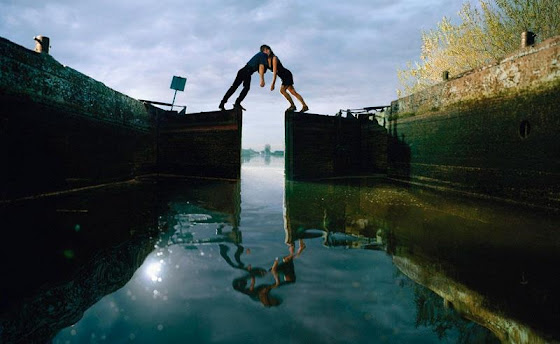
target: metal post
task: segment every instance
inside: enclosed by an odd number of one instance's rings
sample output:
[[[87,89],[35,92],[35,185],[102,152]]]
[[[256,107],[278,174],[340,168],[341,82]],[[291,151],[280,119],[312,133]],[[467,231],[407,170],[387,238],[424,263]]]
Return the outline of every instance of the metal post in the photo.
[[[176,89],[174,95],[173,100],[171,106],[171,112],[173,109],[174,103],[177,92],[177,91]]]
[[[173,76],[173,77],[170,88],[175,90],[173,101],[171,105],[171,111],[173,111],[173,108],[176,95],[177,91],[184,91],[184,89],[186,82],[186,78],[181,77],[177,76]]]

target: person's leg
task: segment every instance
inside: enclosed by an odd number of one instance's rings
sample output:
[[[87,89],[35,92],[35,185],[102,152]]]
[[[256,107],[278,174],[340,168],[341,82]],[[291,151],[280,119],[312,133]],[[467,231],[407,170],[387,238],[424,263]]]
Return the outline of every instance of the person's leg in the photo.
[[[291,85],[287,87],[287,90],[295,96],[302,104],[302,108],[300,112],[303,112],[308,110],[308,107],[300,94],[298,93],[297,92],[293,86],[294,85]]]
[[[243,76],[243,88],[240,93],[235,103],[236,106],[241,106],[241,103],[244,99],[248,93],[250,89],[251,79],[251,74],[247,73]]]
[[[306,247],[305,243],[304,243],[303,239],[300,238],[299,241],[299,248],[296,255],[294,256],[296,257],[300,256],[302,252]]]
[[[238,72],[236,77],[231,87],[228,89],[221,102],[219,108],[223,110],[226,103],[231,96],[237,89],[240,86],[244,79],[244,68],[243,68],[238,71]]]
[[[295,105],[291,97],[288,93],[287,90],[287,86],[283,85],[282,85],[280,89],[280,93],[287,99],[290,104],[290,107],[286,110],[289,111],[295,111],[296,109]]]

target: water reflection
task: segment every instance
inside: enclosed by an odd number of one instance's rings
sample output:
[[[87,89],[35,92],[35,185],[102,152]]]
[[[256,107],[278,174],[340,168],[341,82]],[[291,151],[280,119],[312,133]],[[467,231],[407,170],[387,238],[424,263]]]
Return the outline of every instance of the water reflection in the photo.
[[[303,239],[299,239],[299,247],[296,253],[294,253],[295,248],[295,244],[290,243],[288,247],[289,254],[282,257],[281,260],[277,257],[272,265],[269,269],[251,266],[250,264],[246,266],[241,260],[241,255],[244,251],[243,246],[237,244],[237,249],[234,256],[236,262],[234,264],[228,254],[229,247],[220,243],[220,255],[231,267],[246,271],[243,276],[235,278],[232,283],[233,288],[237,291],[248,296],[255,301],[260,301],[264,307],[278,306],[283,302],[278,296],[270,295],[273,289],[295,283],[296,279],[294,259],[298,258],[306,247]],[[264,282],[267,277],[272,277],[272,281]],[[263,283],[257,283],[257,279],[263,280]],[[249,253],[250,249],[245,252]]]
[[[0,285],[0,334],[2,343],[43,343],[49,340],[60,330],[77,322],[85,311],[105,296],[116,291],[128,283],[136,271],[142,271],[146,279],[156,284],[164,282],[169,265],[165,258],[175,245],[189,249],[190,245],[217,241],[240,242],[239,223],[239,183],[197,180],[184,181],[176,180],[146,180],[142,182],[129,182],[77,193],[0,205],[0,214],[3,228],[13,229],[3,232],[3,240],[8,243],[1,252],[0,263],[2,275],[10,278]],[[195,237],[189,228],[201,224],[208,225],[218,224],[213,236]],[[161,291],[153,289],[153,297],[167,298]],[[136,294],[129,293],[129,297],[135,301]]]
[[[259,343],[265,338],[270,343],[349,342],[424,342],[493,343],[497,341],[523,343],[552,342],[558,338],[559,303],[557,269],[560,241],[556,218],[476,201],[472,202],[408,188],[378,180],[342,180],[320,183],[283,182],[282,165],[272,158],[271,163],[248,161],[241,183],[195,180],[126,185],[47,201],[32,202],[2,209],[3,223],[23,230],[6,233],[7,246],[2,273],[14,279],[3,285],[1,329],[2,342],[45,342],[54,337],[53,343],[80,342],[228,342]],[[21,244],[22,233],[32,233],[33,240]]]
[[[560,300],[556,292],[560,286],[558,269],[551,268],[560,263],[560,234],[558,230],[558,217],[553,214],[540,214],[486,202],[448,197],[442,199],[440,194],[390,185],[381,180],[341,180],[328,183],[312,183],[286,182],[286,215],[288,237],[298,237],[321,230],[324,246],[383,250],[392,256],[393,262],[399,271],[420,285],[427,287],[438,296],[426,292],[425,288],[415,288],[415,300],[417,308],[417,325],[431,326],[440,338],[450,328],[456,328],[460,334],[460,342],[472,342],[474,333],[463,317],[474,321],[488,328],[503,342],[544,343],[560,336],[556,325],[560,320]]]
[[[4,245],[0,255],[0,267],[4,283],[0,283],[0,328],[1,342],[7,343],[18,342],[27,343],[44,342],[63,328],[79,320],[84,311],[104,296],[126,284],[147,255],[153,250],[154,238],[157,234],[157,196],[151,187],[140,188],[134,183],[125,183],[101,190],[92,190],[77,194],[0,205],[0,216],[2,220],[3,236]]]

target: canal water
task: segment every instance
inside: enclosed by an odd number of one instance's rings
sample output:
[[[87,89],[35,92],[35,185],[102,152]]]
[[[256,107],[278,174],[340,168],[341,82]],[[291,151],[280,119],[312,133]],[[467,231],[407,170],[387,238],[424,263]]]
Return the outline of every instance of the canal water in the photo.
[[[206,180],[145,180],[46,199],[31,200],[1,207],[5,236],[2,264],[1,335],[4,343],[189,343],[544,343],[560,341],[560,305],[558,293],[560,285],[560,238],[558,216],[518,207],[450,196],[381,179],[341,179],[318,182],[293,182],[284,180],[283,159],[257,157],[243,162],[241,182]]]

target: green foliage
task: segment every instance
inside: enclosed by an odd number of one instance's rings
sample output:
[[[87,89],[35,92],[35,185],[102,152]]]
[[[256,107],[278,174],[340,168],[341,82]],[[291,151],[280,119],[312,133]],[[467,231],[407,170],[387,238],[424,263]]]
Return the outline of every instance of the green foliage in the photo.
[[[448,71],[452,76],[493,62],[520,48],[521,34],[524,30],[536,33],[538,42],[560,34],[560,7],[559,0],[478,0],[478,7],[473,7],[470,2],[466,2],[459,13],[460,23],[455,25],[446,16],[438,23],[436,28],[422,33],[422,50],[419,62],[409,62],[404,70],[398,70],[398,76],[402,88],[396,91],[399,97],[411,94],[442,81],[442,71]]]

